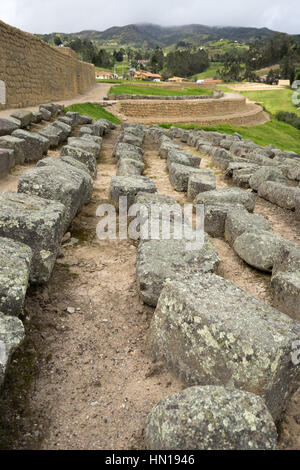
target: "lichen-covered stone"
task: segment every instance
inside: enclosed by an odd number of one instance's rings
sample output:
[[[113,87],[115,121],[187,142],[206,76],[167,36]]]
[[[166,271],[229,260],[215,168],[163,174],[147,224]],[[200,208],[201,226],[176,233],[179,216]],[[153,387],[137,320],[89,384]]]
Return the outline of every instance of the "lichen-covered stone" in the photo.
[[[58,120],[55,120],[52,125],[60,131],[60,138],[59,142],[61,143],[66,141],[71,134],[72,132],[72,127],[69,125],[65,123]]]
[[[122,196],[127,198],[127,204],[129,208],[134,203],[136,195],[140,192],[156,193],[157,191],[156,185],[154,183],[150,178],[141,176],[116,176],[112,177],[110,187],[110,199],[117,208],[119,204],[119,198]]]
[[[225,175],[229,177],[231,177],[233,176],[233,172],[240,169],[252,169],[250,170],[256,169],[254,170],[259,169],[259,166],[258,165],[254,163],[242,161],[245,159],[240,158],[238,161],[236,158],[236,160],[230,163],[229,164],[226,169]]]
[[[300,247],[295,245],[283,245],[280,250],[273,267],[271,285],[273,294],[274,304],[278,309],[300,322]]]
[[[171,163],[169,167],[169,178],[171,183],[176,191],[187,192],[188,188],[188,182],[191,175],[201,174],[202,170],[189,166],[179,164],[175,163]]]
[[[48,200],[34,196],[6,191],[0,195],[0,236],[11,239],[23,243],[31,248],[33,255],[30,272],[30,281],[34,283],[40,283],[47,282],[51,275],[64,232],[64,228],[66,224],[66,209],[64,205],[58,202]]]
[[[115,145],[113,153],[113,156],[117,158],[117,159],[124,158],[128,158],[132,159],[141,160],[143,159],[144,151],[139,147],[134,145],[121,142]]]
[[[133,133],[126,130],[122,132],[118,138],[118,143],[122,142],[124,143],[131,144],[136,146],[141,147],[143,143],[143,137],[139,135],[133,134]]]
[[[43,136],[38,133],[29,132],[24,130],[18,129],[12,133],[13,136],[25,140],[24,147],[25,161],[28,162],[37,161],[41,159],[43,155],[47,153],[48,149],[49,149],[50,143],[49,139]]]
[[[12,133],[13,132],[19,128],[20,126],[12,121],[12,120],[0,118],[0,136],[11,135]]]
[[[14,151],[9,149],[4,149],[0,148],[0,178],[7,175],[11,169],[15,166],[15,158]]]
[[[283,208],[292,210],[295,209],[296,203],[296,198],[300,196],[300,188],[288,186],[286,186],[280,183],[271,181],[266,181],[259,186],[258,193],[259,196]]]
[[[141,240],[139,244],[137,255],[137,264],[136,268],[138,288],[143,301],[149,305],[156,306],[159,297],[164,285],[165,279],[175,279],[179,276],[184,278],[189,276],[195,272],[216,272],[220,261],[217,251],[213,243],[205,233],[203,246],[198,246],[192,249],[188,249],[188,243],[187,238],[174,239],[171,234],[171,239],[147,240]]]
[[[147,449],[152,450],[271,450],[276,450],[277,434],[276,427],[264,402],[260,397],[251,393],[235,389],[227,389],[222,386],[197,386],[189,388],[165,398],[153,408],[147,418],[145,434]]]
[[[47,157],[37,163],[37,168],[52,166],[56,167],[60,172],[64,172],[71,178],[81,183],[83,187],[81,194],[82,200],[81,205],[87,204],[91,201],[93,190],[93,183],[92,179],[88,173],[85,168],[82,168],[80,163],[76,166],[76,161],[71,165],[65,162],[60,159],[52,157]]]
[[[172,370],[188,385],[222,385],[226,387],[233,387],[262,396],[275,421],[280,418],[292,395],[300,385],[300,365],[292,363],[293,343],[300,338],[300,323],[253,297],[228,281],[214,274],[201,275],[194,274],[188,281],[167,281],[161,293],[157,307],[151,323],[148,341],[148,347],[151,354],[155,359],[164,359]]]
[[[249,181],[249,185],[253,190],[258,191],[260,185],[266,181],[275,181],[283,184],[287,182],[287,180],[280,170],[278,168],[270,167],[262,167],[253,173]]]
[[[43,128],[39,131],[39,134],[48,139],[50,143],[50,148],[57,148],[61,140],[63,134],[61,130],[52,125],[48,125]]]
[[[143,173],[144,169],[145,166],[143,162],[127,158],[121,158],[118,163],[118,167],[116,175],[119,176],[129,176],[140,175]]]
[[[168,151],[167,160],[167,166],[169,170],[172,163],[177,163],[183,165],[190,166],[195,168],[199,168],[201,162],[201,158],[189,152],[181,150],[175,150],[173,149]]]
[[[220,148],[216,148],[214,151],[212,156],[213,162],[215,166],[224,170],[227,168],[230,163],[235,161],[235,157],[228,151],[224,149]]]
[[[277,257],[283,245],[290,246],[292,243],[285,239],[270,231],[260,230],[253,226],[253,230],[245,231],[239,236],[235,240],[233,247],[236,253],[248,264],[260,270],[267,272],[272,272],[273,267]]]
[[[225,234],[225,224],[227,217],[228,212],[233,209],[237,208],[242,210],[245,207],[240,204],[234,203],[214,203],[210,204],[205,202],[204,213],[204,230],[211,236],[217,238],[224,238]]]
[[[11,114],[11,118],[12,117],[19,120],[21,125],[21,128],[25,128],[31,124],[33,116],[32,117],[32,112],[26,110],[18,109],[20,110],[16,110]]]
[[[201,173],[193,174],[189,177],[188,184],[187,196],[190,201],[194,201],[195,197],[200,193],[216,189],[216,179],[215,175],[213,171],[208,169],[203,169],[205,170],[201,170]]]
[[[77,147],[73,147],[68,145],[62,148],[61,153],[61,159],[66,156],[71,157],[74,159],[78,160],[79,162],[84,164],[87,168],[92,178],[96,178],[97,174],[97,162],[95,156],[91,153],[83,150]]]
[[[68,145],[74,147],[79,148],[85,151],[93,154],[96,159],[98,159],[101,148],[99,145],[91,140],[73,137],[69,137],[68,140]]]
[[[167,138],[163,140],[159,147],[159,154],[162,159],[167,159],[168,154],[170,150],[182,150],[182,148],[171,140],[172,139]]]
[[[25,145],[24,147],[25,142],[24,139],[22,139],[15,137],[8,135],[10,136],[4,136],[0,137],[0,148],[4,148],[9,149],[14,151],[15,163],[16,164],[23,164],[25,160]]]
[[[234,207],[228,211],[225,223],[225,239],[230,243],[228,244],[233,245],[237,237],[241,236],[244,232],[255,231],[272,231],[272,228],[264,217],[254,214],[250,213],[243,207]]]
[[[15,351],[21,344],[24,340],[25,334],[24,328],[22,322],[18,318],[4,315],[1,311],[0,313],[0,387],[2,386],[5,378],[5,375],[11,359],[11,357]]]
[[[42,116],[42,120],[46,121],[47,122],[51,121],[52,116],[50,111],[45,108],[41,106],[40,107],[39,109]]]
[[[239,204],[244,205],[249,212],[253,212],[255,206],[256,200],[256,196],[253,194],[243,190],[239,188],[227,188],[223,189],[217,189],[212,191],[208,191],[197,195],[194,201],[194,205],[199,204],[207,204],[224,203]]]
[[[73,126],[74,126],[78,125],[80,120],[80,116],[78,112],[74,112],[68,111],[66,114],[66,116],[72,120]]]
[[[0,237],[0,311],[7,315],[17,316],[21,314],[28,285],[30,268],[32,257],[32,250],[26,245],[7,238]]]

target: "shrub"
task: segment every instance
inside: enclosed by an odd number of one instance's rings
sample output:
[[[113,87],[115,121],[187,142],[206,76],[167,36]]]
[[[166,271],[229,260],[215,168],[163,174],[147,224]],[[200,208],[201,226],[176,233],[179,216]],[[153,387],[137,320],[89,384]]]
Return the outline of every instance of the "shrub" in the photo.
[[[279,111],[278,111],[275,116],[277,120],[284,122],[291,125],[296,128],[300,130],[300,117],[296,114],[291,112]]]

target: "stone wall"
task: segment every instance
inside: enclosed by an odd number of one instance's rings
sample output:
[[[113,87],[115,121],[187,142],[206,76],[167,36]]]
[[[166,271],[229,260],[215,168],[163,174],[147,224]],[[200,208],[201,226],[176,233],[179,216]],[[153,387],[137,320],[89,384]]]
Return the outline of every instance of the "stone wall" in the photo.
[[[246,98],[241,95],[230,94],[222,98],[218,99],[190,100],[184,100],[180,101],[176,100],[169,101],[169,100],[160,101],[152,100],[142,100],[138,101],[132,100],[124,101],[120,102],[120,112],[129,117],[155,117],[155,115],[168,118],[170,120],[174,117],[178,117],[182,118],[187,115],[190,119],[205,116],[220,116],[231,113],[236,113],[246,110]]]
[[[33,106],[45,102],[55,101],[74,97],[75,95],[84,93],[95,84],[95,72],[94,65],[83,62],[77,60],[76,53],[70,49],[59,47],[52,47],[33,35],[12,27],[0,21],[0,81],[4,82],[1,87],[0,109]],[[3,99],[3,90],[5,90],[5,99]]]

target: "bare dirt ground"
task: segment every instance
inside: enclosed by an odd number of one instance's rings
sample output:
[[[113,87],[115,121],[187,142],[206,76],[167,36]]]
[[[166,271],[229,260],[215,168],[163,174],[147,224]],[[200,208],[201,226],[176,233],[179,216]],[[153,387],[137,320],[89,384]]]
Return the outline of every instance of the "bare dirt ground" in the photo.
[[[51,280],[46,286],[31,288],[27,296],[24,320],[26,331],[26,341],[14,357],[0,401],[0,449],[144,449],[143,432],[146,416],[153,406],[164,397],[185,387],[160,363],[153,363],[145,351],[145,340],[154,309],[140,303],[135,279],[136,247],[132,242],[115,240],[100,241],[96,235],[96,226],[99,220],[95,215],[99,203],[107,202],[110,179],[116,172],[116,165],[110,154],[119,131],[113,131],[110,136],[104,138],[92,202],[82,210],[73,223],[70,240],[63,245],[64,257],[58,260]],[[269,287],[270,276],[260,274],[240,260],[224,240],[214,239],[222,260],[220,274],[267,303],[271,302]],[[175,191],[169,182],[165,161],[159,158],[157,148],[151,138],[147,137],[144,144],[146,168],[145,174],[153,179],[160,193],[171,195],[181,204],[187,202],[186,195]],[[300,391],[293,398],[280,429],[279,448],[300,450]],[[273,206],[269,207],[264,200],[258,202],[258,213],[265,211],[275,231],[296,241],[299,231],[289,213]],[[213,168],[216,173],[218,187],[225,187],[229,184],[218,169]],[[210,157],[202,156],[201,168],[212,168]],[[7,184],[14,186],[22,169],[18,167],[17,172]]]
[[[256,91],[277,90],[281,90],[285,88],[287,86],[283,85],[270,85],[263,83],[252,83],[250,82],[248,83],[229,84],[230,88],[236,91]],[[224,86],[229,86],[225,84],[224,84]]]

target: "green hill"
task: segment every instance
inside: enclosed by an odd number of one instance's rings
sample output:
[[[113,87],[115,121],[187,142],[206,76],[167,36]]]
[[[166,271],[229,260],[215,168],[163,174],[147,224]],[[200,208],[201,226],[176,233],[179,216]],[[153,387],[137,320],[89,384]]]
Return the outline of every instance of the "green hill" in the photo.
[[[115,26],[103,31],[88,30],[70,34],[62,33],[53,33],[38,36],[46,41],[52,43],[55,37],[59,35],[63,42],[69,41],[77,37],[90,40],[94,42],[99,46],[111,49],[123,47],[144,48],[153,48],[157,46],[168,48],[174,46],[179,42],[183,42],[198,46],[211,42],[217,42],[221,40],[227,40],[231,42],[237,41],[240,43],[246,44],[256,38],[266,38],[275,32],[267,28],[225,27],[213,27],[195,24],[180,26],[165,27],[152,24],[131,24],[122,27]]]

